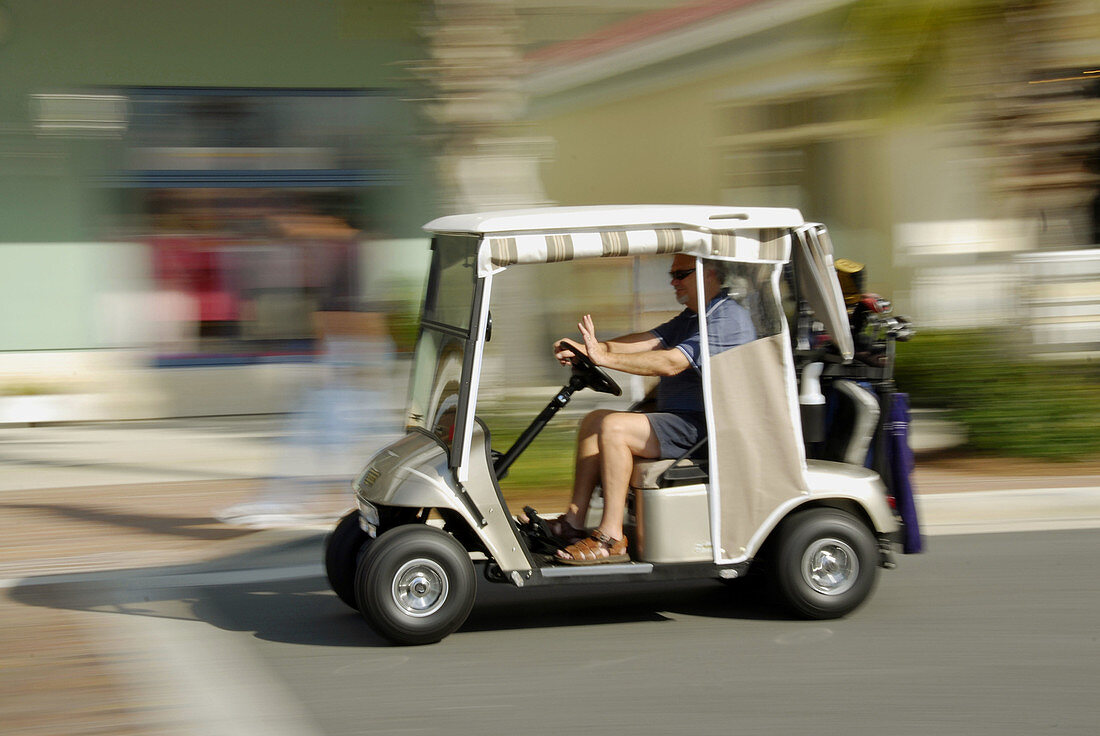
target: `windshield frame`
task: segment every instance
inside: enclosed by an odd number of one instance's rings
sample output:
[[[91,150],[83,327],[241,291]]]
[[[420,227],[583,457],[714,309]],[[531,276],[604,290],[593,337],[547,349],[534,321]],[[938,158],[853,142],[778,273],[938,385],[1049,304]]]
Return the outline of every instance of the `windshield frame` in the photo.
[[[419,429],[432,434],[448,449],[448,464],[452,469],[459,466],[468,442],[466,429],[470,410],[470,389],[474,379],[474,369],[485,280],[477,276],[476,257],[481,239],[475,235],[434,234],[432,240],[432,257],[422,305],[420,327],[413,359],[406,411],[406,430]],[[457,246],[464,267],[470,268],[471,279],[461,301],[448,304],[440,303],[446,289],[465,289],[467,285],[448,278],[446,272],[450,264],[444,264],[447,248]],[[460,357],[456,390],[444,375],[459,353]]]

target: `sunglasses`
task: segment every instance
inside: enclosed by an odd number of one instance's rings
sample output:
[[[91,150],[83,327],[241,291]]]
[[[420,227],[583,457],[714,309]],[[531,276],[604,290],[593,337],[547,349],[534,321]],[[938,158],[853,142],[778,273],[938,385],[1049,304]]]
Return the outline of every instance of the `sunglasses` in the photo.
[[[696,271],[695,267],[690,269],[672,270],[668,273],[671,279],[681,281]]]

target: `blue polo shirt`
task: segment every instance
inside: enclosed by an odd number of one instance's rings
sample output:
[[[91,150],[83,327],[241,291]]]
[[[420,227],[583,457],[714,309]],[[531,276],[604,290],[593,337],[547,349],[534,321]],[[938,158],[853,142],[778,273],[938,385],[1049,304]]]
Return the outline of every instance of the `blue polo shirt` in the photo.
[[[657,410],[661,412],[704,412],[701,378],[701,350],[698,318],[695,312],[685,308],[681,313],[651,331],[666,349],[674,348],[680,350],[689,359],[690,367],[676,375],[660,377],[657,390]],[[722,290],[707,305],[707,329],[711,356],[756,339],[756,335],[749,311],[733,300],[726,290]]]

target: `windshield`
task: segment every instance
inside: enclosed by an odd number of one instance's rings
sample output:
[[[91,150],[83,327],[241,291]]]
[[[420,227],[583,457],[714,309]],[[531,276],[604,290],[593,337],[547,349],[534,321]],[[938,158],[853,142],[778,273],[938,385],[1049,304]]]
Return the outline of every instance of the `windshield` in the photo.
[[[433,240],[433,253],[422,319],[423,324],[433,323],[465,332],[469,330],[472,317],[473,298],[476,284],[476,256],[478,239],[470,236],[449,236],[437,235]]]
[[[451,447],[458,418],[467,360],[477,291],[476,262],[477,238],[470,236],[452,236],[438,235],[433,239],[431,264],[421,321],[421,330],[414,357],[407,418],[407,428],[419,427],[435,434]]]

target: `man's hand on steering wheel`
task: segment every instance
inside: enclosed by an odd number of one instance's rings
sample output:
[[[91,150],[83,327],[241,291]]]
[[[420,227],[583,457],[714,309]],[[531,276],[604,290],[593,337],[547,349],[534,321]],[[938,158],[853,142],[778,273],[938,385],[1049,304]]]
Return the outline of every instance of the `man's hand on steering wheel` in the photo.
[[[607,354],[607,349],[595,339],[594,325],[590,315],[585,315],[583,321],[578,325],[585,343],[583,346],[566,338],[557,341],[554,346],[555,356],[563,366],[572,366],[573,376],[579,378],[589,387],[596,391],[611,394],[617,396],[621,395],[621,387],[593,360],[593,356],[601,357]]]
[[[586,353],[591,362],[597,366],[603,366],[606,362],[604,358],[608,352],[607,347],[599,342],[596,338],[594,324],[590,314],[586,314],[578,325],[584,344]]]
[[[579,354],[584,355],[585,348],[580,344],[568,338],[562,338],[555,341],[553,345],[554,356],[562,366],[571,366],[574,356]]]
[[[588,357],[593,364],[600,366],[604,364],[603,358],[608,352],[607,348],[595,338],[594,323],[590,315],[585,315],[578,326],[583,342],[583,344],[569,338],[562,338],[554,342],[554,355],[562,366],[572,366],[574,356]]]

